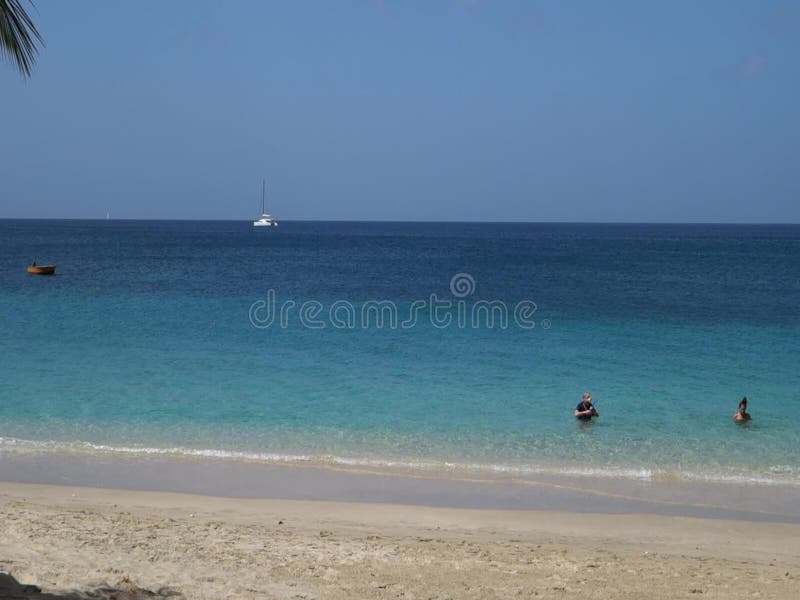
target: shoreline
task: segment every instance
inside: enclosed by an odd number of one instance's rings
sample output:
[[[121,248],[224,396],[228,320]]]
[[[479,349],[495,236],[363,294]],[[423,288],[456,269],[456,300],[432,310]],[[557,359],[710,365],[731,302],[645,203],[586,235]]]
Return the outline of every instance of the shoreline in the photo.
[[[800,524],[800,487],[746,483],[728,483],[676,480],[641,480],[618,478],[543,474],[523,477],[504,474],[479,474],[378,468],[338,465],[264,463],[207,458],[135,457],[108,455],[0,453],[0,482],[195,494],[212,497],[396,504],[462,509],[567,511],[575,513],[636,514],[771,522]]]
[[[426,474],[434,476],[491,478],[496,477],[516,477],[521,478],[542,476],[603,478],[642,481],[684,481],[689,482],[745,484],[800,488],[800,478],[796,475],[797,469],[786,467],[757,470],[751,469],[734,470],[727,465],[705,470],[698,466],[687,468],[679,465],[595,464],[587,466],[585,462],[491,462],[483,463],[473,460],[427,457],[414,458],[395,456],[391,457],[280,452],[204,448],[113,445],[105,443],[40,441],[0,436],[0,455],[75,456],[100,459],[160,459],[176,461],[201,460],[284,466],[307,466],[325,469],[363,470],[407,474]]]
[[[68,486],[0,483],[0,515],[5,534],[0,537],[0,569],[21,583],[39,586],[47,592],[62,594],[111,590],[105,598],[131,588],[154,591],[155,597],[194,598],[363,598],[418,597],[500,598],[514,596],[617,598],[628,593],[630,597],[675,598],[717,597],[722,598],[793,598],[800,580],[800,525],[647,515],[578,514],[564,511],[504,510],[425,507],[401,504],[234,498]]]

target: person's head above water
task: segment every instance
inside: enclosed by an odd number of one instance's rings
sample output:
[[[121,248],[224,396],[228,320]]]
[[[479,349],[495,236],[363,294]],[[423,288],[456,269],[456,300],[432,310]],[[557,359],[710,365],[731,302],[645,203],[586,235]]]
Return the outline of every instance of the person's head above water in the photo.
[[[592,400],[591,396],[589,392],[584,392],[582,396],[584,404],[585,403],[591,404]]]
[[[734,420],[744,422],[751,420],[751,415],[747,412],[747,408],[748,402],[747,397],[743,397],[739,404],[738,409],[736,413],[734,413]]]

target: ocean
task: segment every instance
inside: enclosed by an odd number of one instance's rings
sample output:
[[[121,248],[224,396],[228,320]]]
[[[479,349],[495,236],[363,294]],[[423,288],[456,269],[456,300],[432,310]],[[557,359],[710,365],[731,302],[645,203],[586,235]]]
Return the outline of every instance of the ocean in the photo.
[[[200,457],[228,460],[519,475],[542,473],[648,480],[693,480],[800,486],[800,226],[282,222],[278,228],[253,228],[250,222],[154,221],[0,220],[0,458],[11,453]],[[577,422],[572,413],[584,390],[596,399],[600,417],[589,423]],[[29,276],[24,268],[32,260],[59,265],[55,277]],[[731,419],[741,397],[748,396],[753,420],[742,427]]]

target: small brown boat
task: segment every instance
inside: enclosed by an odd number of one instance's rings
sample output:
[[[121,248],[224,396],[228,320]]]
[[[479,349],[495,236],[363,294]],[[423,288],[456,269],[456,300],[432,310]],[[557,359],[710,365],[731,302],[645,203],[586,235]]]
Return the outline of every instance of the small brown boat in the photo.
[[[56,265],[36,265],[34,264],[27,267],[28,274],[41,275],[55,275]]]

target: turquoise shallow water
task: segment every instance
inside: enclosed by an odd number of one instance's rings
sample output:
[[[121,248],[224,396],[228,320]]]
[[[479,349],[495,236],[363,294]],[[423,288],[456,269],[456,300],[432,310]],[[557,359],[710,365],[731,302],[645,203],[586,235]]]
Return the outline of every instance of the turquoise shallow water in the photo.
[[[0,312],[3,357],[0,366],[0,452],[160,453],[269,461],[290,460],[521,473],[554,472],[645,478],[673,477],[800,484],[798,369],[800,362],[800,227],[739,226],[332,223],[282,223],[278,230],[262,231],[237,222],[0,221]],[[585,388],[598,400],[601,417],[588,426],[576,423],[571,413]],[[474,308],[478,301],[498,301],[509,310],[506,329]],[[391,301],[383,328],[363,319],[365,302]],[[31,258],[59,264],[55,278],[29,277],[23,269]],[[754,421],[744,428],[730,421],[741,395],[749,396]],[[271,294],[277,311],[293,302],[284,325],[278,317],[267,327]],[[355,316],[355,327],[341,327],[330,309]],[[514,307],[537,308],[523,319],[514,320]],[[431,293],[451,307],[432,308]],[[397,327],[388,326],[391,311],[399,317]]]

